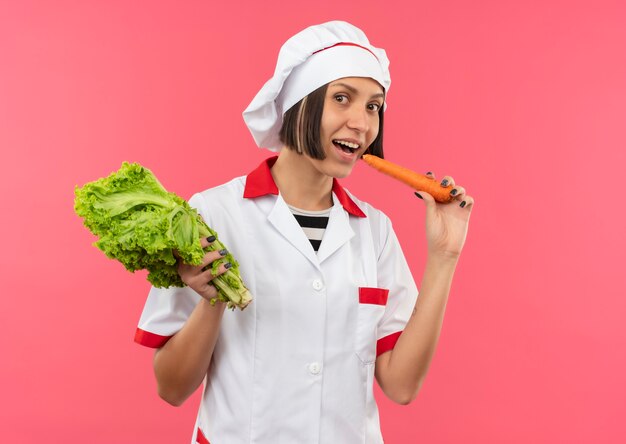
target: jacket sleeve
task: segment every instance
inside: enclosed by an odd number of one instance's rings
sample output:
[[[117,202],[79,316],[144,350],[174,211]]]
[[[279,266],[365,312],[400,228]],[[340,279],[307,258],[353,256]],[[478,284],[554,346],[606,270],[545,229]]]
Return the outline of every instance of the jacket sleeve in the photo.
[[[389,218],[385,217],[385,223],[381,224],[381,248],[377,263],[378,281],[379,287],[389,290],[384,315],[378,324],[376,356],[393,349],[412,313],[418,296],[418,290]]]
[[[188,287],[180,287],[159,288],[151,287],[137,327],[134,340],[141,345],[153,348],[158,348],[162,346],[176,333],[182,328],[201,298],[197,293]],[[200,194],[195,194],[188,202],[194,208],[201,208],[202,198]],[[203,218],[210,225],[206,212],[200,211]]]

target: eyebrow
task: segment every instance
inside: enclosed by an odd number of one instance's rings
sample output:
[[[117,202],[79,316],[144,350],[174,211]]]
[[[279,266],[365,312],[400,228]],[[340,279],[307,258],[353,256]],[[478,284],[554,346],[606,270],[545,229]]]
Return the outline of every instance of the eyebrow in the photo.
[[[355,88],[347,84],[343,83],[339,82],[341,83],[335,83],[329,86],[334,87],[342,87],[354,94],[358,94],[358,90]],[[379,98],[379,97],[384,99],[384,93],[378,93],[373,95],[372,94],[371,98]]]

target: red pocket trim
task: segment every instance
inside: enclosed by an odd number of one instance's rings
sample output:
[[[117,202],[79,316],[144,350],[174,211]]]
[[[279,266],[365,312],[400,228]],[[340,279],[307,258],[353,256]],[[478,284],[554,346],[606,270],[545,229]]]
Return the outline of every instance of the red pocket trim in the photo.
[[[165,344],[172,336],[163,336],[156,334],[137,328],[135,334],[134,341],[139,344],[152,348],[159,348]]]
[[[359,287],[359,303],[364,304],[386,305],[388,298],[389,290],[381,288]]]
[[[196,443],[201,444],[210,444],[210,443],[206,437],[203,434],[200,428],[197,429],[197,434]]]

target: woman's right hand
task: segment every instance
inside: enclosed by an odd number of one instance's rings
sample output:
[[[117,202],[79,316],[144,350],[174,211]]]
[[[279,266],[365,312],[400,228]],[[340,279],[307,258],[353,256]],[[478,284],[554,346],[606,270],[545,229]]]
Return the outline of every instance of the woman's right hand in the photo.
[[[220,264],[216,275],[212,275],[212,263],[217,260],[222,258],[228,254],[226,249],[219,251],[211,251],[205,254],[201,265],[190,265],[183,262],[176,252],[173,252],[178,259],[178,273],[182,281],[188,286],[198,293],[202,297],[208,301],[217,297],[218,293],[211,281],[216,277],[226,272],[233,265],[229,263]],[[211,237],[200,239],[201,246],[204,248],[210,245],[215,239]]]
[[[213,305],[209,302],[217,296],[217,290],[211,283],[214,278],[227,271],[229,264],[220,264],[217,275],[213,276],[211,266],[214,261],[223,258],[228,252],[213,251],[205,253],[202,264],[196,266],[183,263],[177,252],[173,252],[178,261],[177,269],[182,281],[195,291],[202,297],[181,329],[160,348],[155,352],[154,367],[157,383],[159,396],[172,405],[179,406],[199,387],[207,373],[219,334],[221,322],[227,304],[219,301]],[[215,239],[200,239],[203,248],[209,246]]]

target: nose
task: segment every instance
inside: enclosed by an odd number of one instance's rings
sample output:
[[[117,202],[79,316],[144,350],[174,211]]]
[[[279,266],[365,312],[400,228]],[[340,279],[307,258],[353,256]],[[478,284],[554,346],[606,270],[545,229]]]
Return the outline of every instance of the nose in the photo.
[[[367,110],[357,106],[354,106],[350,108],[347,124],[348,127],[359,132],[366,132],[369,126]]]

